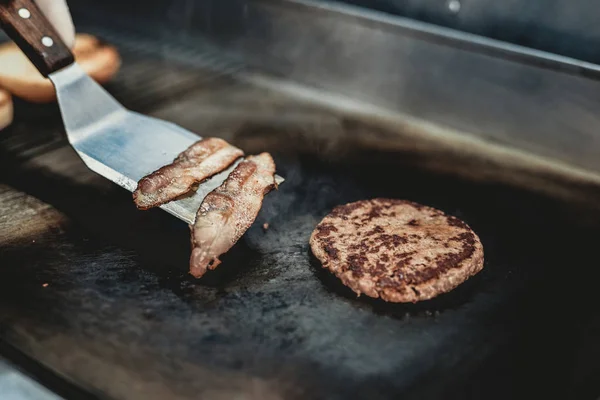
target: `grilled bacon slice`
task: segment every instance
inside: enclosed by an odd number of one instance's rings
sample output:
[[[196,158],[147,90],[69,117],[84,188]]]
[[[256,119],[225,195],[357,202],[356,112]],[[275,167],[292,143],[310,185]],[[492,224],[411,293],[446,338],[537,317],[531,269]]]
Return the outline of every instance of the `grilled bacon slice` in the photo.
[[[138,209],[145,210],[162,205],[179,197],[191,191],[195,185],[226,169],[245,153],[220,138],[203,138],[178,155],[173,163],[162,167],[156,171],[142,178],[133,194],[134,201]]]
[[[275,175],[275,162],[269,153],[262,153],[256,156],[249,156],[236,167],[222,185],[208,194],[199,208],[194,225],[190,226],[192,233],[192,251],[190,259],[190,273],[197,278],[201,277],[207,270],[216,268],[220,263],[219,256],[227,252],[241,237],[253,223],[261,209],[264,196],[276,187]]]

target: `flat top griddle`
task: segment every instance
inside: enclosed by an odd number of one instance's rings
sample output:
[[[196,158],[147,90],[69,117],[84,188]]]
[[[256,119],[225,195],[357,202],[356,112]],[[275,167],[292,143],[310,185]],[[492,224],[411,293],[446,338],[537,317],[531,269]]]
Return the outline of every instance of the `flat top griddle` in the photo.
[[[0,139],[0,352],[33,373],[39,380],[67,398],[166,399],[256,399],[529,398],[533,397],[592,398],[598,393],[600,313],[596,306],[597,277],[595,243],[599,230],[595,223],[581,224],[568,206],[521,190],[424,172],[404,163],[398,154],[370,153],[347,147],[342,139],[327,134],[333,129],[359,123],[202,69],[188,67],[123,46],[124,69],[109,88],[127,107],[174,121],[196,131],[224,137],[249,152],[272,151],[285,184],[268,196],[255,225],[223,259],[223,264],[199,281],[188,275],[189,228],[160,210],[137,212],[130,194],[88,171],[64,140],[56,107],[17,103],[17,121]],[[481,236],[486,258],[484,271],[448,295],[414,305],[393,305],[355,295],[319,266],[310,253],[307,239],[315,225],[334,205],[377,196],[404,198],[433,206],[464,219]]]

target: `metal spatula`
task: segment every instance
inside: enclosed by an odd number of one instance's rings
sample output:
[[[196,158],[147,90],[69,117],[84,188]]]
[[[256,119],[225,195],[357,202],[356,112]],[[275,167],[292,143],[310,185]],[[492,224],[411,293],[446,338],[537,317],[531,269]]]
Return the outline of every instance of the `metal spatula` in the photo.
[[[130,191],[135,190],[137,183],[142,177],[171,162],[178,155],[201,137],[176,125],[127,110],[89,76],[84,71],[75,61],[72,53],[32,0],[0,0],[0,24],[41,73],[53,82],[69,142],[90,169]],[[188,223],[193,223],[196,212],[205,196],[222,183],[240,160],[228,169],[199,185],[195,193],[185,198],[165,204],[161,208]],[[283,182],[283,178],[276,176],[277,183]]]

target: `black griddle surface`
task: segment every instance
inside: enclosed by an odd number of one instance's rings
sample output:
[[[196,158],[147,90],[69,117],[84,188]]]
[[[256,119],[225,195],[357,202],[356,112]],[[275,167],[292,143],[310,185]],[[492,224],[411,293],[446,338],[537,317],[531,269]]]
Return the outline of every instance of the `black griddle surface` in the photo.
[[[327,126],[334,116],[222,78],[212,78],[196,88],[183,85],[162,103],[130,102],[125,91],[120,100],[139,111],[168,118],[200,133],[219,127],[218,134],[251,152],[272,150],[285,183],[268,196],[256,223],[224,258],[221,266],[198,281],[188,275],[189,227],[160,210],[136,211],[130,194],[88,171],[63,140],[56,108],[18,104],[19,119],[1,138],[0,233],[0,351],[35,370],[39,380],[76,398],[160,399],[223,398],[273,399],[512,398],[586,398],[598,394],[598,366],[594,357],[600,350],[595,338],[600,329],[600,315],[595,305],[597,278],[595,255],[597,226],[580,224],[565,204],[505,186],[471,182],[416,170],[391,155],[332,150]],[[389,304],[355,295],[319,266],[310,253],[308,239],[313,228],[334,205],[379,196],[403,198],[437,207],[466,221],[479,234],[485,248],[485,270],[453,292],[416,305]],[[201,72],[178,68],[170,72],[177,78]]]

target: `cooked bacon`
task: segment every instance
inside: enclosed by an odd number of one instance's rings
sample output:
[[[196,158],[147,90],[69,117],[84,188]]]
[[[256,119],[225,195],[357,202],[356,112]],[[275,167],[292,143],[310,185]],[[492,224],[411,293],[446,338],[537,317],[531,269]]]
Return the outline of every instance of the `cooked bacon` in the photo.
[[[138,209],[144,210],[161,205],[177,198],[191,191],[195,185],[224,170],[234,163],[239,157],[243,156],[243,151],[218,138],[205,138],[195,143],[177,157],[172,164],[164,166],[140,180],[136,189],[133,193],[134,201]]]
[[[262,206],[264,196],[277,186],[274,178],[275,170],[275,164],[270,154],[262,153],[256,156],[249,156],[236,167],[222,185],[208,194],[198,210],[195,223],[191,228],[192,232],[192,252],[190,260],[190,273],[197,278],[201,277],[207,270],[216,268],[220,263],[219,257],[230,249],[241,237],[252,224],[256,218]]]

